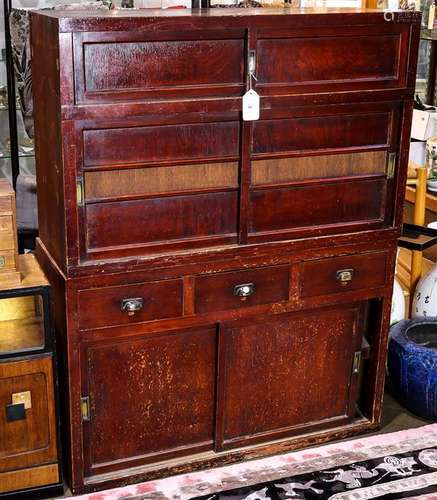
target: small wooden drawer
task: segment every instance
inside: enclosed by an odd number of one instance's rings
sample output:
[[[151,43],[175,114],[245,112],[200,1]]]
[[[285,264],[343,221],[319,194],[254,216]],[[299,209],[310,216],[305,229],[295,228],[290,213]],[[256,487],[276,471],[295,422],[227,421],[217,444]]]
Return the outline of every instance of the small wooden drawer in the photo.
[[[16,245],[16,235],[15,224],[12,213],[11,215],[0,215],[0,251],[4,249],[15,249]]]
[[[0,229],[0,251],[3,249],[14,249],[15,247],[15,234],[10,231],[1,231]]]
[[[214,275],[197,277],[195,281],[195,313],[205,313],[230,309],[236,309],[263,304],[287,301],[289,297],[289,265],[281,266],[267,267],[259,269],[221,273]]]
[[[15,269],[16,267],[16,260],[15,262],[16,255],[15,250],[11,249],[7,249],[7,250],[0,249],[0,271],[7,269],[9,270],[11,269]]]
[[[355,290],[384,286],[386,280],[387,252],[372,252],[365,254],[344,256],[304,262],[301,265],[301,278],[300,293],[302,298],[312,297]]]
[[[182,315],[182,280],[166,280],[164,281],[81,290],[78,297],[79,307],[79,328],[88,329],[106,327],[177,317]]]

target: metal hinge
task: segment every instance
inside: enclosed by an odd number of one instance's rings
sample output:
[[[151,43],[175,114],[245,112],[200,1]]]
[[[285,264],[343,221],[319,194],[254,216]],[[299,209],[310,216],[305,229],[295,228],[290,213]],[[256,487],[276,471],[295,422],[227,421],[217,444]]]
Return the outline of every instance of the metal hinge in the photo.
[[[78,205],[82,205],[84,201],[84,196],[83,179],[77,179],[76,186],[76,193],[77,201]]]
[[[387,178],[390,179],[394,178],[395,173],[396,159],[396,153],[391,151],[388,155],[387,166]]]
[[[89,422],[90,420],[90,401],[89,396],[85,396],[87,397],[81,397],[80,400],[81,411],[82,421],[85,422]]]
[[[362,355],[361,351],[356,351],[354,354],[352,372],[352,374],[357,374],[361,371],[360,370]]]

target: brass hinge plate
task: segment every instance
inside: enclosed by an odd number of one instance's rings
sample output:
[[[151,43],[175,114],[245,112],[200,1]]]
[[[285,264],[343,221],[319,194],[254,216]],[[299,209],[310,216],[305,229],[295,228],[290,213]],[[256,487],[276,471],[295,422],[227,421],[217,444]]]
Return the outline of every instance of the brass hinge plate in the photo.
[[[81,397],[80,401],[81,411],[82,421],[85,422],[89,422],[90,420],[90,401],[88,396],[84,397]]]
[[[77,201],[78,205],[82,205],[84,201],[84,194],[83,179],[78,179],[76,183],[76,193]]]
[[[387,166],[387,178],[390,179],[394,178],[395,173],[396,161],[396,153],[392,152],[391,151],[388,155]]]
[[[352,372],[352,374],[358,374],[360,371],[362,355],[361,351],[356,351],[354,354]]]

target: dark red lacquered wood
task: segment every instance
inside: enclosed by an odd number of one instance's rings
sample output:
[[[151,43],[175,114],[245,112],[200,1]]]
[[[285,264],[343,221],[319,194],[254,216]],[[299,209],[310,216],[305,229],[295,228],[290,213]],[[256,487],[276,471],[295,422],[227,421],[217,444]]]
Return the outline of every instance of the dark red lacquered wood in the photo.
[[[257,9],[213,9],[208,11],[48,12],[31,14],[35,111],[40,237],[36,253],[53,286],[56,329],[62,357],[64,408],[70,485],[76,493],[252,458],[345,437],[375,428],[380,420],[392,285],[406,174],[420,21],[416,12],[398,12],[387,22],[382,12]],[[241,96],[248,87],[247,62],[249,49],[255,51],[257,81],[251,82],[262,97],[260,121],[244,123],[241,118]],[[364,337],[371,344],[362,385],[351,367]],[[295,171],[282,181],[268,161],[288,160]],[[354,171],[349,157],[359,153],[380,163]],[[251,173],[254,162],[270,170],[265,181],[258,182]],[[90,397],[90,418],[81,416],[81,397]],[[237,285],[254,285],[247,298],[234,294]],[[130,315],[122,305],[131,299],[142,305]],[[325,156],[342,162],[333,176]],[[321,170],[312,163],[310,176],[303,165],[317,157]],[[395,172],[388,171],[389,153],[395,154]]]

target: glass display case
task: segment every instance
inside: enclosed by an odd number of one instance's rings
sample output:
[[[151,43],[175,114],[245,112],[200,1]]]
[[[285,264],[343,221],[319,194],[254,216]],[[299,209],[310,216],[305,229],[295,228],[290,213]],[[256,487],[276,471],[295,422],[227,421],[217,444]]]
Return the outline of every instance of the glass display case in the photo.
[[[416,78],[416,93],[425,104],[432,105],[436,104],[435,88],[436,72],[436,60],[437,54],[436,50],[437,34],[432,30],[422,29],[419,47],[418,62]]]

